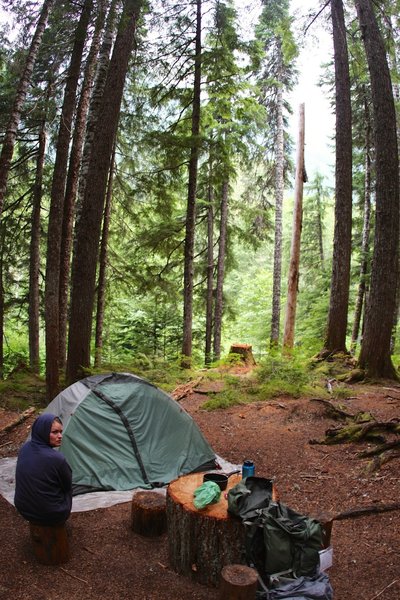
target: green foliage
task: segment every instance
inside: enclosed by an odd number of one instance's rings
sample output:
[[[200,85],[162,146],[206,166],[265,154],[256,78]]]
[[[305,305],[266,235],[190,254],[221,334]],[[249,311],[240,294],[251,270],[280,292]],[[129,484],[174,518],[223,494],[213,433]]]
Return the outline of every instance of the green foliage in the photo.
[[[45,383],[44,379],[30,372],[26,366],[21,365],[19,369],[15,370],[8,378],[0,382],[0,407],[6,410],[14,411],[18,412],[23,411],[32,406],[39,408],[43,407],[47,404],[45,393]]]

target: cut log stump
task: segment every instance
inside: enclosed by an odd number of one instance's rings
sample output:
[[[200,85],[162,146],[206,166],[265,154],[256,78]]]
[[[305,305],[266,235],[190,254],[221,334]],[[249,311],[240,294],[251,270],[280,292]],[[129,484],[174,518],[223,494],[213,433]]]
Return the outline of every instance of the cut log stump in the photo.
[[[255,366],[256,364],[252,351],[252,345],[246,344],[234,343],[230,348],[229,354],[236,354],[240,356],[240,360],[247,366]]]
[[[55,525],[44,525],[31,522],[29,524],[31,541],[33,546],[34,555],[39,563],[47,565],[58,565],[68,561],[70,555],[68,537],[65,524]]]
[[[167,530],[166,507],[166,499],[162,494],[155,492],[138,492],[133,495],[131,507],[131,527],[134,532],[147,537],[153,537],[161,535]]]
[[[229,514],[227,510],[228,506],[226,495],[229,489],[238,483],[241,479],[241,474],[235,474],[229,477],[227,489],[221,495],[217,503],[211,504],[200,510],[193,505],[193,493],[203,482],[204,473],[193,473],[173,481],[168,487],[166,500],[167,509],[168,544],[170,565],[178,573],[189,577],[199,583],[217,587],[220,583],[221,571],[226,565],[239,564],[246,565],[245,548],[245,529],[240,519]]]
[[[256,571],[248,566],[235,564],[237,565],[228,565],[223,568],[221,572],[220,591],[219,600],[253,600],[256,598],[257,584],[258,579]]]

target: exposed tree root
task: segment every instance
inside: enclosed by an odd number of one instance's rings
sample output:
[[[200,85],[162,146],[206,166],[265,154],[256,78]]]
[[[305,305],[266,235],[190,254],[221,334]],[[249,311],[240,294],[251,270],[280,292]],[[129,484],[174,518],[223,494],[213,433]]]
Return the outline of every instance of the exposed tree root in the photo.
[[[373,514],[386,512],[400,510],[400,502],[383,505],[373,505],[362,507],[358,507],[344,511],[333,516],[332,519],[337,521],[355,517],[364,516],[367,514]]]

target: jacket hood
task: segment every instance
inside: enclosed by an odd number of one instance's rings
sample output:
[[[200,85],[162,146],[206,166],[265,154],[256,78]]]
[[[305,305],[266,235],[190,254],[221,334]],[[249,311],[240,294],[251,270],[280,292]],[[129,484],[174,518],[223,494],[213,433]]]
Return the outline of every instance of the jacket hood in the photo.
[[[44,413],[37,418],[33,424],[31,432],[31,440],[33,443],[50,446],[50,434],[53,421],[58,417],[54,414],[48,413]]]

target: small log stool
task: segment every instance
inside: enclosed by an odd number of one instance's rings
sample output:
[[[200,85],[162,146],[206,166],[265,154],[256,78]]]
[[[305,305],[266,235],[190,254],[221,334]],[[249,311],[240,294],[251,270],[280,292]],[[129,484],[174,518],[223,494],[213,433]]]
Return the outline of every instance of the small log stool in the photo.
[[[246,564],[245,547],[245,529],[240,518],[228,514],[228,505],[226,495],[229,489],[238,483],[242,479],[240,474],[229,476],[227,490],[222,492],[219,501],[200,510],[193,505],[193,493],[203,482],[204,473],[193,473],[180,478],[170,483],[167,490],[167,518],[169,559],[172,568],[180,574],[188,576],[199,583],[217,587],[220,582],[221,572],[224,566],[234,564]],[[276,499],[276,490],[273,489],[273,499]]]
[[[58,565],[67,562],[70,556],[68,538],[65,523],[56,525],[47,525],[31,522],[29,523],[31,542],[32,540],[34,555],[39,563],[47,565]]]
[[[147,537],[161,536],[167,529],[166,506],[166,499],[162,494],[155,492],[145,492],[138,492],[133,495],[131,506],[131,527],[134,532]]]
[[[256,596],[258,577],[256,571],[248,566],[235,564],[237,565],[228,565],[223,568],[221,572],[220,591],[220,600],[254,600]]]

